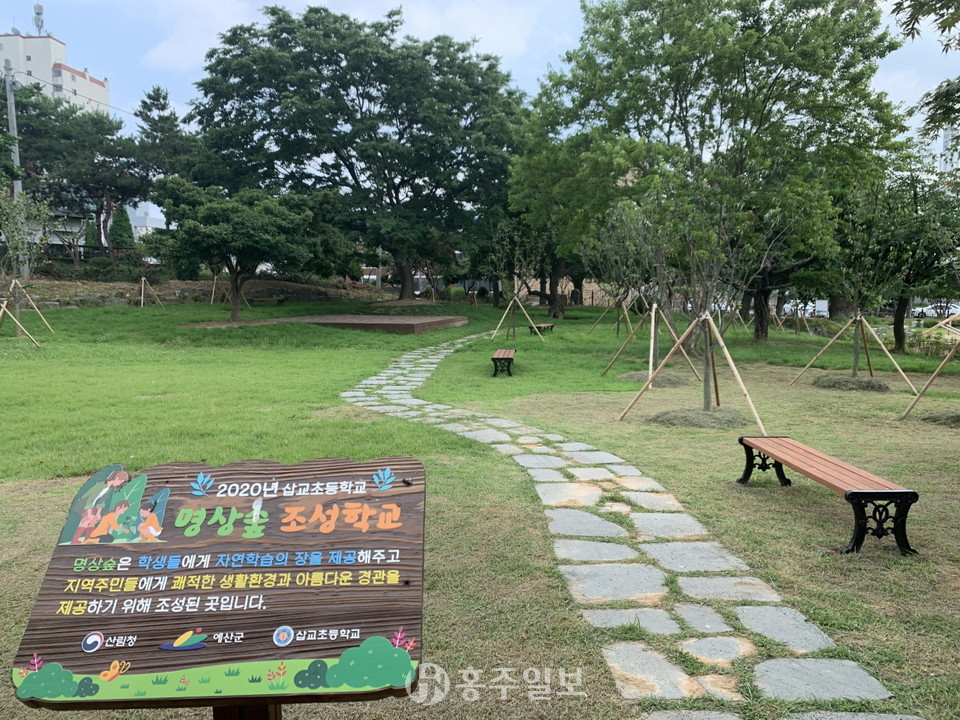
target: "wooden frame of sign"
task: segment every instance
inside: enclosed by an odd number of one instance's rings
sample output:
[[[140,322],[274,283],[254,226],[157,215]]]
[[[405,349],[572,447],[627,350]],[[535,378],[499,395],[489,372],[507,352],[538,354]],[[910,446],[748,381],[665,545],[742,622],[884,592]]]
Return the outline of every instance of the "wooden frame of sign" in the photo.
[[[74,499],[14,661],[12,677],[18,699],[31,706],[66,710],[178,706],[240,706],[364,699],[401,694],[416,681],[422,643],[424,468],[413,458],[391,457],[362,463],[339,459],[318,459],[291,466],[262,461],[241,462],[217,468],[193,463],[168,464],[129,474],[119,464],[106,467],[88,480]]]

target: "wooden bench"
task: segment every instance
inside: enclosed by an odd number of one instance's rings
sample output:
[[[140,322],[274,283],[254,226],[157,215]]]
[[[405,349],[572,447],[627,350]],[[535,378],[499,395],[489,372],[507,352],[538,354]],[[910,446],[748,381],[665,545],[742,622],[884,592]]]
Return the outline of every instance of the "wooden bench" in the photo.
[[[493,377],[496,377],[499,372],[506,371],[508,376],[512,376],[511,367],[515,353],[515,349],[497,349],[491,359],[494,364],[494,370]]]
[[[254,297],[250,300],[255,303],[262,302],[260,303],[274,302],[278,305],[284,305],[286,298],[285,296],[277,296],[275,297]]]
[[[548,331],[552,331],[555,325],[551,323],[540,323],[542,324],[530,325],[529,328],[531,335],[537,333],[538,330],[540,334]]]
[[[773,468],[781,485],[788,486],[792,483],[783,472],[785,466],[843,495],[853,508],[854,527],[851,541],[841,549],[842,553],[859,552],[867,533],[879,538],[893,534],[901,553],[905,555],[918,552],[909,545],[906,529],[907,518],[911,505],[919,499],[918,493],[904,488],[809,447],[787,437],[740,437],[739,441],[747,454],[744,472],[737,482],[744,485],[748,482],[754,469],[767,470]]]

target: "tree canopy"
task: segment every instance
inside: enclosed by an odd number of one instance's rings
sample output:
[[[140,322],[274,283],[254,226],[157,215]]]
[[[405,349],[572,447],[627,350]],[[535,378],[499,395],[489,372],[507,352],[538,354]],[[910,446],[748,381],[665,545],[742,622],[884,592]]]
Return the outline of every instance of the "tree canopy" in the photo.
[[[637,202],[641,211],[654,211],[684,220],[665,241],[681,245],[663,254],[684,258],[695,313],[709,308],[720,282],[754,293],[756,310],[761,313],[772,289],[791,271],[830,251],[835,215],[831,200],[832,187],[844,174],[855,175],[872,153],[885,146],[902,126],[886,99],[870,88],[877,61],[898,45],[881,27],[876,2],[849,3],[844,0],[748,0],[607,0],[584,5],[585,27],[580,46],[567,54],[568,69],[549,74],[523,137],[534,139],[513,166],[511,201],[535,223],[549,222],[572,229],[572,236],[588,231],[616,202]]]
[[[254,186],[295,190],[325,188],[343,193],[367,247],[380,246],[392,254],[401,274],[401,296],[412,296],[412,266],[440,239],[469,245],[470,238],[490,226],[481,219],[503,199],[512,121],[518,104],[495,57],[473,54],[471,46],[442,35],[427,41],[397,37],[401,22],[399,11],[391,12],[382,22],[364,23],[321,7],[310,7],[298,18],[281,7],[265,8],[266,24],[236,26],[223,35],[221,45],[208,53],[207,76],[197,84],[202,97],[195,102],[191,115],[211,148],[221,155],[233,184],[242,187]]]

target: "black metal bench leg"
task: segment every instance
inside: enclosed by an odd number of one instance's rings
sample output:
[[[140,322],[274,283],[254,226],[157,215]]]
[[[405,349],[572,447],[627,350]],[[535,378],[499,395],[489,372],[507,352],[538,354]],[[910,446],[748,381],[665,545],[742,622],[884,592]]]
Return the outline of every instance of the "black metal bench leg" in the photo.
[[[741,443],[744,448],[746,456],[744,474],[736,481],[740,484],[747,484],[755,468],[765,472],[772,467],[774,470],[779,481],[782,486],[790,486],[792,483],[790,479],[786,477],[781,463],[771,459],[766,455],[756,450],[745,443]]]
[[[847,545],[839,550],[843,554],[847,554],[853,552],[859,553],[866,535],[867,527],[867,520],[865,508],[865,502],[856,498],[851,498],[847,493],[846,498],[853,508],[854,520],[854,529],[851,539]]]
[[[906,532],[906,523],[909,510],[914,500],[907,499],[896,503],[896,513],[893,527],[894,537],[902,554],[906,555],[919,553],[910,544]]]
[[[779,481],[782,486],[790,486],[792,483],[790,479],[786,477],[782,464],[776,461],[774,463],[774,469],[776,474]]]
[[[742,444],[746,455],[744,472],[736,482],[740,484],[747,484],[751,476],[754,469],[754,452],[752,447]]]
[[[845,497],[854,510],[854,532],[851,541],[841,552],[859,552],[866,534],[881,538],[892,534],[901,553],[905,555],[918,553],[910,544],[906,532],[906,522],[911,505],[919,499],[918,493],[911,491],[847,491]],[[870,511],[868,515],[867,508],[868,504]]]

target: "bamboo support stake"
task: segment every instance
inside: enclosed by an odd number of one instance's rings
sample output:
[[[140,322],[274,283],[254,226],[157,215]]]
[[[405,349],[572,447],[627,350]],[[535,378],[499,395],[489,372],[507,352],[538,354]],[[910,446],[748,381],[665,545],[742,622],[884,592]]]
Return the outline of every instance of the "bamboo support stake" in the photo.
[[[810,368],[817,359],[826,352],[826,351],[847,329],[854,321],[852,317],[844,326],[801,371],[789,384],[791,386],[803,375],[806,370]]]
[[[707,343],[709,350],[712,375],[716,402],[716,406],[720,407],[720,399],[718,377],[716,363],[716,357],[714,348],[713,332],[708,325],[707,334]],[[719,330],[717,330],[717,334],[719,337]]]
[[[649,345],[648,364],[648,378],[652,374],[653,370],[654,354],[654,350],[658,325],[657,316],[657,312],[658,308],[657,303],[653,303],[649,311],[651,322],[650,341]]]
[[[41,346],[35,339],[22,325],[17,319],[9,310],[7,307],[8,301],[4,300],[0,306],[0,323],[2,323],[2,319],[5,315],[10,317],[16,326],[40,349]]]
[[[867,338],[865,330],[867,324],[862,315],[859,316],[860,328],[860,334],[868,366],[868,370],[871,377],[874,377],[874,372],[870,356],[867,342]]]
[[[712,320],[707,315],[707,322],[711,325],[713,330],[717,335],[718,342],[732,372],[744,396],[756,422],[763,436],[768,436],[757,411],[752,401],[745,385],[722,338],[714,325]]]
[[[917,392],[918,392],[915,387],[891,354],[881,340],[869,325],[870,324],[864,324],[869,331],[886,356],[897,370],[900,375],[916,396]]]
[[[655,378],[670,360],[677,350],[703,318],[691,323],[683,334],[676,342],[674,346],[657,368],[655,372],[649,376],[646,382],[617,419],[622,421],[639,399],[652,383]]]
[[[524,315],[527,319],[530,325],[534,330],[538,337],[545,343],[545,340],[536,325],[527,312],[517,297],[516,302],[517,306],[520,308]]]
[[[698,381],[702,380],[697,369],[681,345],[679,349],[681,353],[690,367]],[[662,309],[660,309],[660,317],[662,321],[667,327],[670,334],[675,343],[679,342],[676,334],[664,315]]]
[[[957,343],[948,353],[940,365],[909,405],[903,413],[898,419],[902,420],[906,419],[909,414],[936,379],[960,348],[960,343]]]
[[[601,376],[605,375],[624,352],[626,348],[639,331],[644,321],[642,320],[629,335],[616,354],[601,374]],[[651,349],[651,355],[652,353],[652,347]]]
[[[956,313],[938,323],[932,327],[924,331],[921,335],[925,335],[935,330],[943,327],[949,329],[950,324],[956,319],[960,318],[960,313]]]
[[[30,295],[20,282],[16,279],[12,280],[21,290],[33,309],[37,312],[43,322],[53,335],[55,333],[53,329],[46,320],[43,314],[37,306]]]
[[[607,306],[601,315],[598,319],[593,325],[590,329],[587,334],[589,335],[593,330],[602,320],[609,311],[612,306]]]

